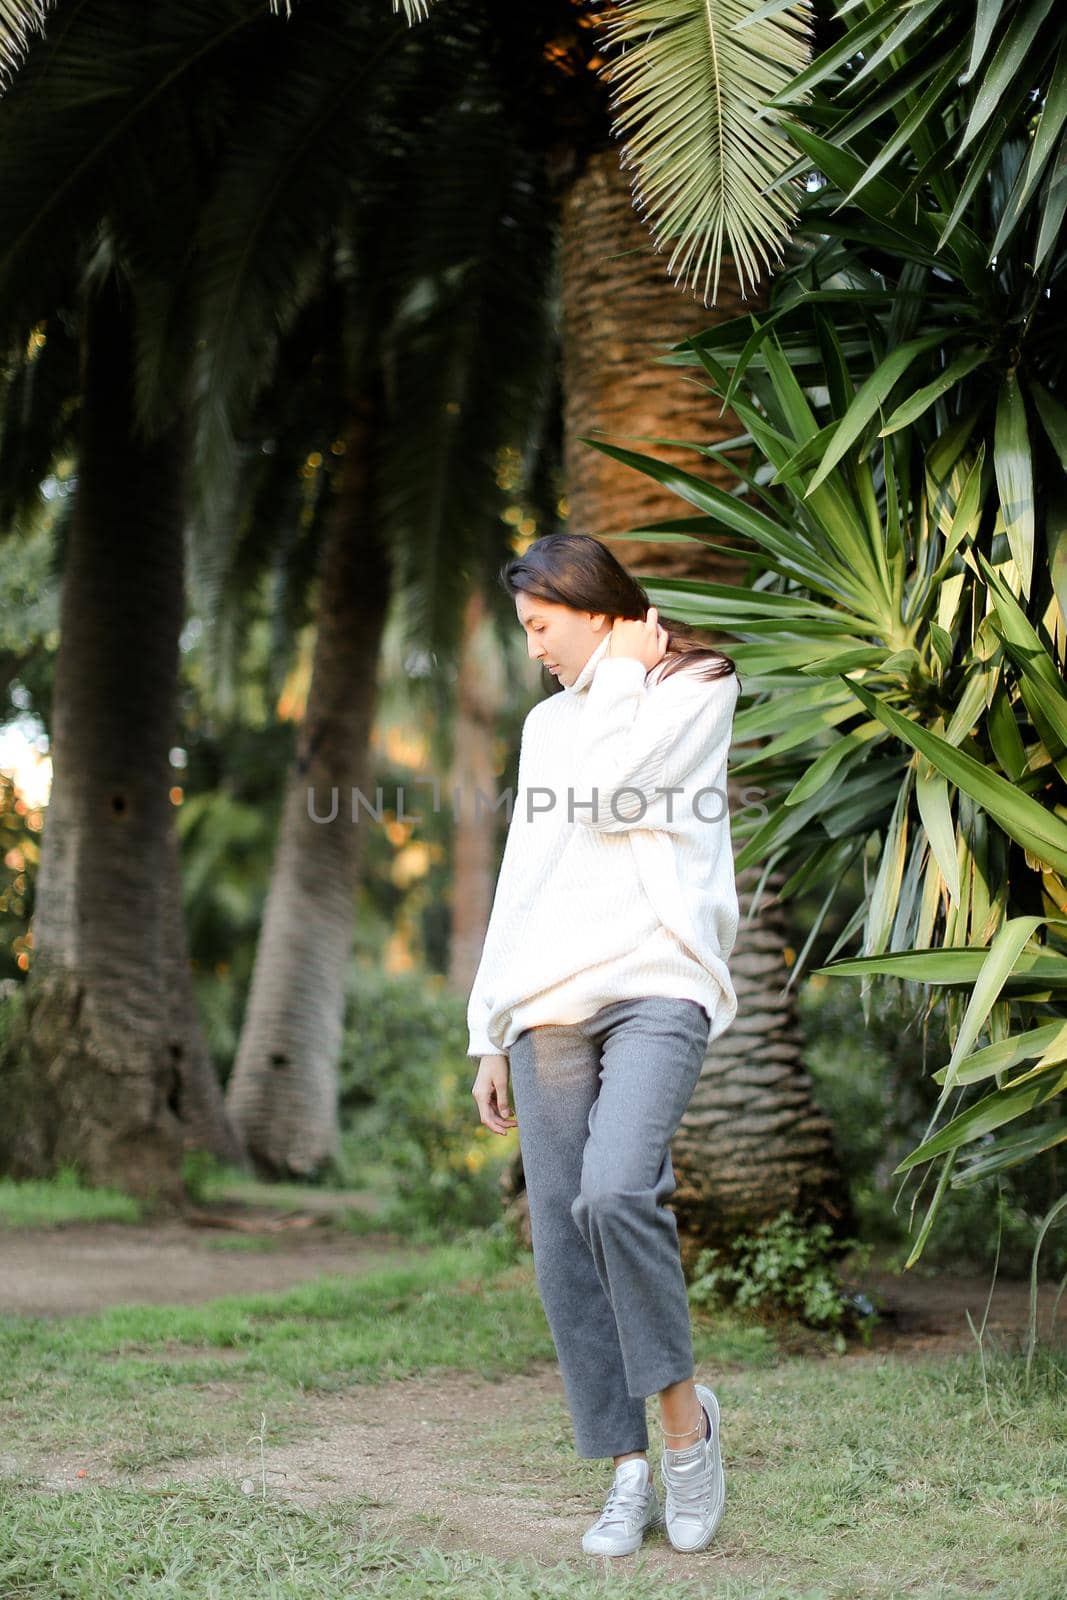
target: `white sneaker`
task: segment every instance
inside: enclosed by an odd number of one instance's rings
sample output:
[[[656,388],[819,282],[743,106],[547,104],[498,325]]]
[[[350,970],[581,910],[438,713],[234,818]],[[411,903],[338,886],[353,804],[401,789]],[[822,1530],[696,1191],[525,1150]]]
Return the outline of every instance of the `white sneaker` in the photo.
[[[647,1527],[662,1525],[663,1515],[658,1495],[647,1459],[634,1457],[620,1463],[617,1468],[600,1517],[582,1536],[582,1547],[585,1552],[615,1556],[630,1554],[640,1548]]]
[[[719,1437],[719,1406],[713,1390],[698,1382],[695,1386],[697,1396],[710,1421],[710,1435],[683,1449],[662,1448],[661,1467],[665,1490],[665,1525],[669,1540],[675,1549],[690,1552],[702,1550],[710,1544],[723,1514],[725,1499],[725,1480],[722,1464]]]

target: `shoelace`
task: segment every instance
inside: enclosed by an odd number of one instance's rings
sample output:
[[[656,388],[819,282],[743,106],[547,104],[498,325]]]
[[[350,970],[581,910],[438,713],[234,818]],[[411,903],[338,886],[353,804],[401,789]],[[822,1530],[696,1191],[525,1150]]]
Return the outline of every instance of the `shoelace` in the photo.
[[[644,1511],[648,1493],[648,1489],[642,1490],[636,1482],[615,1481],[610,1488],[601,1514],[595,1526],[599,1528],[605,1527],[612,1523],[625,1523],[631,1515],[640,1516]]]
[[[676,1513],[702,1513],[712,1493],[715,1475],[715,1462],[712,1448],[712,1438],[709,1434],[702,1442],[705,1447],[704,1459],[699,1472],[691,1472],[692,1463],[683,1464],[680,1477],[676,1478],[669,1470],[670,1464],[666,1462],[664,1475],[670,1490],[672,1507]]]

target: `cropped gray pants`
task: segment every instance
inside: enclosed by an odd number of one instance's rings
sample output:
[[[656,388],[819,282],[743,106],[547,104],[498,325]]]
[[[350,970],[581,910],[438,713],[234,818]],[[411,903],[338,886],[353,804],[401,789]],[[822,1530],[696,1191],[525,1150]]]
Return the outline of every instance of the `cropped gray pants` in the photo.
[[[696,1001],[646,996],[610,1004],[578,1024],[541,1024],[523,1031],[509,1048],[509,1071],[528,1196],[535,1277],[556,1350],[580,1457],[612,1456],[649,1448],[645,1398],[694,1374],[688,1298],[679,1256],[676,1217],[662,1202],[677,1188],[669,1146],[700,1076],[710,1032],[709,1014]]]

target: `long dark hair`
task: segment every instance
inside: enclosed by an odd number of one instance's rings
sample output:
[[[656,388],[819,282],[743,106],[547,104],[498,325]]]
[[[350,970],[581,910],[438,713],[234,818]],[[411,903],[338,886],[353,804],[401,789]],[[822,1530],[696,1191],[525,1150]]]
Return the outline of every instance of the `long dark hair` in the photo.
[[[647,592],[602,543],[593,536],[570,533],[554,533],[535,539],[523,554],[508,561],[499,573],[499,581],[512,597],[522,592],[541,600],[615,618],[643,620],[651,603]],[[732,658],[701,640],[699,633],[688,624],[659,617],[668,634],[667,653],[651,672],[662,666],[661,680],[699,660],[709,662],[709,669],[698,675],[709,682],[738,672]]]

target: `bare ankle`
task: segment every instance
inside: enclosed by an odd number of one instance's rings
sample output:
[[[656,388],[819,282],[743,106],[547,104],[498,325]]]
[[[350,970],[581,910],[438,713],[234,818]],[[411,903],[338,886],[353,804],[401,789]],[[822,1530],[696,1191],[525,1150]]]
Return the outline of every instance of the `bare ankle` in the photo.
[[[690,1378],[671,1385],[660,1391],[661,1414],[660,1421],[660,1431],[666,1446],[673,1449],[684,1448],[693,1443],[704,1433],[704,1411],[696,1392],[694,1379]]]

